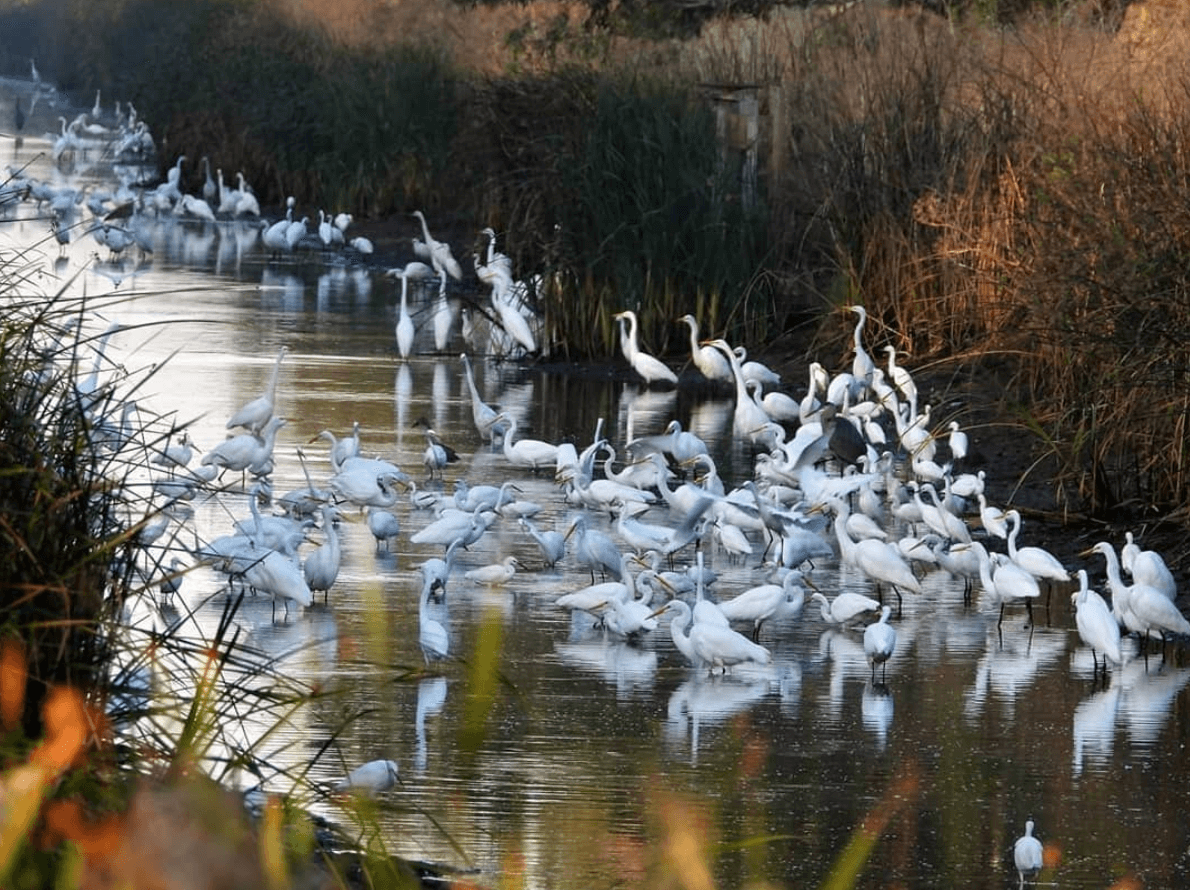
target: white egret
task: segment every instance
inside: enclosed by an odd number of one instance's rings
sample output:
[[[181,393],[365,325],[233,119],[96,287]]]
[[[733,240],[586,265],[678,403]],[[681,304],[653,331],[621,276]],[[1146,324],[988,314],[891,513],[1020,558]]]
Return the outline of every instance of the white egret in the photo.
[[[1096,653],[1103,653],[1103,671],[1106,676],[1108,658],[1116,664],[1122,663],[1120,644],[1121,640],[1119,625],[1106,602],[1098,592],[1090,589],[1086,569],[1079,569],[1077,573],[1080,587],[1070,598],[1076,609],[1076,625],[1080,638],[1091,649],[1096,673],[1098,669]]]
[[[1069,572],[1055,556],[1042,548],[1030,546],[1017,548],[1016,540],[1021,526],[1021,517],[1019,511],[1012,509],[1006,512],[1006,517],[1011,526],[1007,540],[1008,553],[1011,560],[1037,578],[1065,583],[1069,581]]]
[[[329,588],[335,583],[341,564],[341,546],[338,532],[335,523],[338,516],[338,510],[329,504],[322,508],[322,530],[325,538],[324,543],[307,555],[302,566],[305,579],[312,593],[319,591],[324,592],[324,603],[329,596]]]
[[[281,427],[287,423],[287,419],[280,417],[272,417],[265,425],[259,437],[251,433],[245,433],[228,438],[214,447],[204,455],[201,464],[242,472],[270,467],[277,435]]]
[[[867,316],[865,308],[861,305],[853,305],[846,308],[859,316],[853,332],[853,343],[854,353],[852,374],[856,380],[861,382],[866,386],[871,384],[875,363],[862,344],[862,335]]]
[[[880,620],[867,626],[864,631],[863,640],[864,651],[871,668],[871,679],[874,684],[877,665],[882,666],[882,679],[886,676],[887,664],[895,649],[896,643],[896,631],[888,622],[891,612],[891,607],[886,605],[882,607]]]
[[[537,439],[522,439],[514,442],[517,429],[516,419],[507,414],[502,413],[497,416],[507,427],[503,440],[503,452],[506,459],[515,466],[529,468],[535,470],[557,464],[557,446]]]
[[[969,448],[969,441],[966,432],[960,429],[960,424],[956,421],[951,421],[949,424],[948,446],[951,454],[952,460],[956,462],[961,461],[966,458]]]
[[[382,543],[387,551],[389,548],[389,542],[399,536],[400,526],[398,518],[390,511],[370,506],[367,511],[367,521],[369,530],[375,539],[378,551]]]
[[[861,620],[867,615],[879,611],[882,607],[878,601],[870,597],[844,590],[832,600],[828,600],[826,596],[820,592],[813,593],[810,600],[819,604],[821,617],[828,623],[846,626]]]
[[[482,400],[476,386],[470,361],[466,354],[461,354],[460,359],[463,365],[471,402],[471,406],[474,425],[481,436],[487,438],[494,445],[496,435],[502,435],[505,429],[504,425],[499,422],[499,412],[494,408],[488,405]]]
[[[803,580],[812,587],[812,583],[798,570],[788,570],[781,584],[765,584],[750,588],[732,598],[722,601],[718,604],[721,612],[731,621],[738,620],[753,622],[752,640],[758,642],[761,626],[767,619],[797,618],[804,608],[805,590],[800,584]]]
[[[715,348],[709,345],[700,343],[699,338],[699,327],[697,319],[692,314],[687,314],[678,319],[679,323],[685,323],[689,326],[692,362],[702,375],[711,383],[725,382],[729,383],[733,381],[733,376],[730,365],[726,357]]]
[[[615,314],[613,318],[620,322],[621,349],[623,354],[638,375],[643,379],[646,386],[650,386],[656,383],[666,383],[677,385],[677,375],[659,359],[643,351],[639,348],[637,315],[633,310],[625,310]],[[627,321],[627,330],[624,326]]]
[[[287,616],[291,600],[301,606],[310,606],[313,601],[313,595],[300,569],[293,559],[279,551],[271,550],[256,551],[260,556],[247,562],[240,574],[244,582],[252,588],[273,598],[274,616],[276,600],[284,600]]]
[[[193,457],[194,447],[187,431],[182,430],[176,444],[168,444],[151,458],[151,463],[172,469],[185,467]]]
[[[1172,601],[1176,599],[1177,593],[1176,581],[1160,554],[1152,550],[1143,550],[1134,541],[1133,533],[1129,530],[1126,534],[1126,544],[1121,550],[1120,560],[1122,566],[1132,577],[1134,582],[1155,588]]]
[[[762,363],[748,359],[748,354],[745,346],[736,346],[730,350],[739,364],[741,373],[745,381],[756,381],[767,387],[775,387],[780,385],[781,376]]]
[[[917,388],[909,371],[896,363],[896,347],[890,344],[885,346],[884,350],[888,356],[888,379],[901,393],[907,402],[915,404],[917,399]]]
[[[398,780],[398,766],[393,760],[374,760],[357,767],[335,783],[333,787],[335,791],[354,791],[373,792],[387,790],[395,786]]]
[[[324,429],[308,441],[312,443],[318,439],[326,439],[329,443],[329,458],[333,471],[339,472],[343,463],[350,458],[358,456],[360,451],[359,422],[354,422],[352,435],[338,439],[330,429]]]
[[[736,388],[736,402],[733,418],[733,431],[737,436],[754,442],[769,422],[769,418],[765,411],[750,396],[746,380],[739,360],[727,342],[721,339],[711,340],[711,345],[720,350],[728,360],[732,370]]]
[[[999,603],[999,611],[998,628],[1002,623],[1004,607],[1007,603],[1021,601],[1025,603],[1031,628],[1033,623],[1032,601],[1040,596],[1040,588],[1036,579],[1031,573],[1010,560],[997,561],[994,567],[987,550],[980,541],[964,544],[978,555],[980,566],[980,577],[983,588],[993,600]]]
[[[989,505],[984,494],[981,490],[977,495],[980,516],[983,527],[988,534],[1005,540],[1008,535],[1008,524],[1005,512],[999,508]]]
[[[879,592],[881,582],[890,585],[901,602],[901,589],[921,594],[921,586],[911,568],[895,546],[886,542],[871,538],[853,542],[847,531],[846,525],[850,510],[843,501],[837,498],[830,498],[827,503],[834,513],[834,527],[842,559],[855,566],[876,583]]]
[[[396,341],[401,359],[407,359],[412,352],[415,336],[415,326],[408,309],[407,301],[409,273],[407,269],[401,271],[399,275],[401,282],[401,291],[398,320],[395,330]]]
[[[279,350],[272,371],[269,383],[264,393],[244,405],[231,416],[226,425],[227,430],[241,425],[258,435],[273,416],[275,407],[275,397],[281,363],[288,352],[288,346],[282,345]]]
[[[1024,887],[1026,881],[1036,877],[1044,865],[1043,848],[1041,842],[1033,836],[1035,822],[1031,819],[1026,821],[1024,835],[1017,839],[1014,844],[1014,862],[1019,878],[1019,887]]]
[[[391,508],[397,503],[399,496],[395,486],[399,482],[404,482],[407,476],[394,467],[391,471],[382,466],[376,467],[360,458],[354,458],[345,462],[342,469],[328,481],[328,487],[339,497],[356,505],[362,509],[366,507]],[[377,460],[377,464],[386,464]]]
[[[462,268],[454,257],[450,247],[447,243],[435,239],[430,232],[424,214],[419,209],[410,214],[420,221],[423,230],[424,242],[429,251],[429,256],[431,263],[440,274],[444,273],[456,280],[462,280]]]
[[[727,625],[705,620],[700,620],[696,617],[688,635],[694,652],[712,674],[717,667],[725,674],[735,665],[750,662],[755,662],[762,665],[769,664],[772,659],[771,652],[765,647],[753,642]],[[678,600],[670,603],[682,602]]]
[[[541,531],[528,518],[521,517],[518,522],[537,543],[540,549],[546,566],[551,568],[564,557],[566,549],[566,538],[561,532],[550,530]]]
[[[515,556],[507,556],[500,562],[469,570],[463,574],[466,579],[481,585],[494,587],[506,584],[514,577],[519,564]]]

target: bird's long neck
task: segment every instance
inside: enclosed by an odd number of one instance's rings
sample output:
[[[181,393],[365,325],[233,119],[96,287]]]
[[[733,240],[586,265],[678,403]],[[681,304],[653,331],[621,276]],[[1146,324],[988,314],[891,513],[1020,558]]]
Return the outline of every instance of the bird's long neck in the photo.
[[[273,400],[279,377],[279,370],[286,351],[282,349],[277,356],[271,378],[268,390],[269,399]]]

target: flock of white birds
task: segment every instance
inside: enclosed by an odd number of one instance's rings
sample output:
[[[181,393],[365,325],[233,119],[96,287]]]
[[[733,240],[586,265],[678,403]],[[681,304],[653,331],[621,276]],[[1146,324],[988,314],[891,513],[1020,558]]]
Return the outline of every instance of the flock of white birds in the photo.
[[[586,448],[525,437],[515,417],[481,400],[468,356],[460,355],[479,447],[493,449],[507,464],[502,483],[459,481],[452,497],[416,483],[412,473],[381,457],[365,456],[358,424],[344,437],[324,430],[330,474],[296,491],[272,497],[273,454],[287,420],[277,411],[286,348],[279,350],[268,387],[227,419],[228,438],[199,453],[185,431],[152,458],[154,509],[143,521],[141,540],[179,542],[168,505],[243,477],[251,512],[221,536],[163,556],[150,583],[170,595],[196,563],[224,573],[228,584],[274,600],[284,616],[313,604],[318,594],[332,604],[343,551],[337,523],[343,511],[364,511],[378,549],[406,534],[411,544],[443,550],[420,565],[419,640],[427,662],[452,657],[451,637],[436,616],[452,585],[505,586],[527,567],[513,555],[463,573],[454,568],[458,550],[477,543],[496,522],[511,523],[537,543],[546,568],[568,561],[589,570],[590,585],[558,593],[556,606],[588,614],[609,635],[632,641],[658,631],[665,616],[675,646],[697,672],[727,672],[772,660],[763,640],[766,623],[799,618],[809,598],[822,621],[861,634],[874,684],[896,650],[896,620],[904,597],[920,594],[923,573],[943,571],[998,609],[1031,608],[1046,590],[1072,581],[1072,569],[1041,548],[1021,544],[1022,514],[988,503],[982,472],[967,472],[968,438],[955,420],[938,429],[893,346],[883,346],[886,362],[875,361],[864,342],[865,309],[854,304],[853,360],[849,369],[832,375],[818,362],[808,366],[806,388],[795,398],[777,374],[720,338],[700,339],[698,320],[687,314],[691,362],[708,385],[735,392],[732,433],[754,456],[752,479],[728,491],[706,444],[674,420],[663,431],[612,444],[599,428]],[[1190,625],[1175,604],[1176,583],[1160,554],[1140,549],[1130,535],[1119,552],[1105,540],[1087,552],[1105,559],[1111,602],[1089,586],[1086,568],[1074,566],[1077,631],[1104,670],[1133,656],[1124,635],[1134,635],[1142,651],[1151,639],[1190,636]],[[179,190],[182,156],[162,185],[132,194],[47,192],[14,176],[16,195],[48,205],[57,230],[69,230],[73,207],[94,202],[90,232],[108,241],[130,218],[145,209],[206,220],[260,216],[241,174],[233,191],[202,161],[208,187],[201,198]],[[531,309],[533,281],[518,281],[489,228],[487,253],[473,256],[476,276],[491,289],[490,327],[483,339],[462,332],[473,349],[500,356],[538,353],[541,320]],[[437,282],[439,295],[431,315],[437,350],[448,350],[458,318],[446,284],[464,275],[448,244],[433,237],[423,214],[416,212],[423,236],[412,240],[419,260],[387,274],[402,283],[395,337],[400,360],[414,354],[416,329],[406,301],[410,280]],[[316,235],[306,230],[309,218],[293,221],[293,200],[284,219],[259,226],[266,251],[291,252],[308,238],[370,254],[370,244],[344,240],[350,218],[321,213]],[[558,497],[577,515],[565,534],[535,525],[540,505],[515,498],[520,474],[553,474]],[[677,386],[675,370],[641,348],[636,313],[617,313],[623,355],[645,386]],[[769,582],[743,590],[720,590],[703,556],[706,552],[760,561],[772,571]],[[83,139],[129,140],[147,132],[129,108],[114,132],[98,133],[84,116],[63,125],[55,159],[87,150]],[[848,591],[831,596],[813,584],[813,560],[836,557],[868,578],[871,596]],[[431,429],[425,429],[424,473],[438,478],[459,456]],[[364,765],[341,784],[382,790],[395,782],[396,764],[387,760]],[[1042,867],[1031,820],[1014,850],[1022,883]],[[96,418],[96,429],[121,430],[129,420],[117,403],[98,401],[110,414]],[[91,375],[78,381],[80,393],[95,392],[111,327],[98,344]]]

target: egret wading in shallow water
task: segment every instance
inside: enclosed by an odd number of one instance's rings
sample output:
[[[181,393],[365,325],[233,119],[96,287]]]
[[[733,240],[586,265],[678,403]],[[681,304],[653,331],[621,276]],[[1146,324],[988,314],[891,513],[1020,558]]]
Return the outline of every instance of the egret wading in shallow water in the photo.
[[[394,787],[398,780],[398,766],[393,760],[374,760],[355,768],[333,786],[335,791],[356,791],[369,793],[386,790]]]
[[[688,324],[690,331],[691,357],[694,365],[707,381],[713,383],[730,383],[734,380],[731,367],[726,357],[712,345],[699,343],[699,323],[693,315],[687,314],[678,319],[678,323]]]
[[[871,668],[871,679],[874,684],[877,665],[882,667],[882,681],[886,678],[887,664],[895,649],[896,641],[896,631],[888,622],[891,612],[891,607],[886,605],[882,607],[880,620],[865,627],[863,639],[864,651]]]
[[[1099,668],[1096,653],[1103,654],[1103,672],[1106,678],[1108,658],[1118,665],[1122,662],[1120,646],[1121,637],[1119,625],[1106,602],[1099,593],[1090,589],[1086,570],[1078,569],[1080,588],[1070,597],[1076,609],[1076,625],[1080,638],[1092,651],[1095,673]]]
[[[226,429],[232,429],[238,426],[243,427],[258,435],[273,416],[275,408],[275,397],[281,363],[288,352],[288,347],[283,345],[279,350],[276,358],[269,383],[264,393],[246,404],[233,414],[226,424]]]
[[[1024,887],[1026,881],[1036,878],[1044,864],[1043,848],[1041,842],[1033,836],[1035,824],[1031,819],[1026,821],[1024,835],[1017,839],[1014,845],[1014,862],[1019,878],[1019,887]]]

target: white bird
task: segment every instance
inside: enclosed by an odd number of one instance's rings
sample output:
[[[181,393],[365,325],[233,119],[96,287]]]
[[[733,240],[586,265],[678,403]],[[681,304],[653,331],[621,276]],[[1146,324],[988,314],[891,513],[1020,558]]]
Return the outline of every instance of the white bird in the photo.
[[[536,352],[538,348],[532,329],[527,318],[522,313],[521,308],[517,303],[512,286],[499,286],[492,289],[490,300],[492,305],[499,317],[500,325],[508,336],[530,353]]]
[[[753,621],[753,642],[758,641],[761,627],[765,620],[799,616],[804,608],[805,590],[799,582],[806,580],[800,571],[789,570],[781,584],[764,584],[746,590],[734,597],[719,602],[720,611],[730,620]]]
[[[900,602],[902,589],[917,593],[922,593],[921,586],[912,570],[895,545],[873,538],[853,542],[847,531],[846,524],[850,511],[844,502],[835,497],[827,502],[835,514],[834,527],[842,559],[858,568],[877,584],[877,591],[881,582],[890,585],[896,593]]]
[[[499,412],[483,401],[478,391],[468,356],[464,353],[460,355],[470,396],[472,414],[474,425],[481,436],[487,438],[494,445],[496,435],[504,434],[505,427],[498,422]]]
[[[1004,607],[1007,603],[1021,601],[1025,603],[1028,612],[1030,627],[1033,623],[1032,608],[1032,601],[1040,596],[1040,588],[1036,578],[1028,571],[1010,560],[998,560],[994,567],[987,550],[980,542],[972,542],[955,548],[965,546],[974,551],[979,558],[981,583],[985,591],[993,600],[999,603],[999,618],[997,626],[1002,623]]]
[[[248,562],[240,574],[244,582],[252,588],[273,597],[274,617],[276,601],[280,599],[284,601],[287,615],[290,601],[304,607],[309,606],[313,603],[313,595],[299,567],[293,559],[279,551],[271,550],[255,551],[263,555]]]
[[[1069,581],[1069,572],[1055,556],[1042,548],[1030,546],[1017,548],[1016,540],[1021,526],[1021,517],[1019,511],[1013,509],[1006,512],[1006,517],[1011,526],[1007,541],[1008,554],[1011,560],[1037,578],[1065,583]]]
[[[1017,839],[1014,844],[1014,862],[1019,878],[1019,887],[1024,887],[1026,880],[1036,877],[1044,865],[1043,850],[1041,842],[1033,836],[1035,822],[1031,819],[1026,821],[1024,835]]]
[[[981,490],[977,495],[982,526],[988,534],[1005,540],[1008,535],[1008,524],[1005,512],[999,508],[989,505],[984,494]]]
[[[509,415],[501,413],[497,417],[504,422],[507,428],[503,438],[503,452],[506,459],[515,466],[526,467],[534,470],[555,465],[557,458],[557,446],[537,439],[522,439],[516,442],[517,421]]]
[[[419,209],[411,214],[419,220],[422,227],[425,245],[428,249],[430,262],[440,274],[448,274],[456,280],[462,280],[462,272],[461,267],[453,255],[449,245],[434,238],[430,233],[424,215]]]
[[[168,444],[159,452],[152,457],[151,462],[156,465],[163,466],[172,469],[185,467],[190,461],[193,455],[194,447],[187,431],[183,430],[180,435],[176,444]]]
[[[622,353],[635,371],[643,380],[647,387],[657,383],[677,384],[677,375],[659,359],[640,350],[638,336],[638,323],[636,313],[632,310],[623,310],[612,317],[620,323],[620,336]]]
[[[329,595],[329,589],[334,583],[340,570],[342,550],[338,532],[335,524],[338,514],[337,509],[329,504],[322,508],[322,529],[325,539],[321,545],[306,556],[302,566],[305,579],[312,593],[319,591],[324,592],[324,603]]]
[[[407,270],[402,270],[399,276],[401,280],[401,291],[398,321],[396,325],[395,333],[399,356],[403,359],[407,359],[412,352],[415,335],[415,326],[407,306],[408,281],[409,275]]]
[[[1129,572],[1134,582],[1155,588],[1172,600],[1176,600],[1177,592],[1176,581],[1161,555],[1155,551],[1141,549],[1134,541],[1133,534],[1130,530],[1126,535],[1126,544],[1121,550],[1120,561],[1124,570]]]
[[[717,349],[707,344],[699,343],[699,325],[697,320],[692,314],[687,314],[678,319],[679,323],[683,322],[689,325],[692,362],[699,371],[711,383],[722,382],[729,383],[733,381],[733,377],[730,364],[724,355]]]
[[[888,371],[887,375],[888,381],[899,390],[906,401],[912,404],[917,404],[917,388],[909,371],[895,362],[896,348],[892,344],[884,346],[884,350],[888,356]]]
[[[736,388],[736,402],[733,418],[733,430],[736,436],[755,442],[769,423],[769,416],[750,396],[746,378],[739,360],[727,342],[721,339],[711,340],[711,345],[720,350],[728,360],[732,370]]]
[[[678,613],[671,621],[671,634],[680,650],[689,657],[692,652],[696,666],[705,666],[711,674],[718,668],[725,674],[735,665],[752,662],[763,665],[771,663],[772,655],[767,648],[753,642],[724,623],[694,617],[692,625],[689,616],[693,614],[685,602],[681,600],[671,600],[664,608]],[[688,627],[688,631],[683,634],[689,641],[688,651],[678,643],[678,635]]]
[[[878,601],[870,597],[845,590],[837,595],[833,601],[820,592],[813,593],[810,601],[819,603],[821,616],[827,623],[845,626],[863,619],[865,615],[879,611],[882,607]]]
[[[353,425],[352,435],[337,438],[331,430],[325,429],[319,432],[310,442],[320,439],[325,439],[330,443],[328,456],[333,470],[339,472],[344,462],[351,458],[359,456],[360,450],[360,440],[359,433],[360,425],[357,420]]]
[[[896,643],[896,631],[888,622],[891,612],[891,606],[883,606],[880,619],[876,622],[867,626],[864,631],[863,640],[864,651],[871,668],[871,680],[875,684],[875,673],[878,665],[882,666],[882,677],[886,676],[887,664],[895,649]]]
[[[874,361],[864,348],[862,342],[862,333],[867,317],[865,308],[860,305],[851,305],[848,309],[859,316],[853,332],[853,342],[854,354],[852,375],[865,386],[870,386],[875,366]]]
[[[589,528],[586,515],[581,513],[574,519],[566,534],[566,538],[575,535],[575,557],[579,563],[588,567],[591,573],[593,583],[594,574],[597,569],[605,576],[609,572],[618,577],[622,573],[624,562],[628,557],[622,555],[613,540],[600,530]]]
[[[367,510],[367,521],[369,530],[375,539],[378,551],[382,542],[386,550],[389,549],[389,541],[399,536],[400,526],[398,518],[389,511],[378,508],[372,507]]]
[[[948,446],[952,456],[952,460],[956,462],[961,461],[966,457],[969,447],[969,442],[967,434],[960,427],[958,421],[951,421],[949,424]]]
[[[1080,638],[1092,651],[1094,661],[1097,653],[1102,653],[1104,658],[1103,670],[1106,675],[1108,658],[1115,664],[1121,664],[1120,633],[1119,625],[1106,602],[1098,592],[1090,589],[1086,569],[1079,569],[1077,573],[1081,588],[1073,594],[1071,599],[1076,609],[1076,625]],[[1096,660],[1094,669],[1098,671],[1098,664]]]
[[[522,517],[517,521],[537,543],[541,551],[546,567],[552,567],[564,557],[566,549],[566,538],[561,532],[550,530],[541,531],[527,518]]]
[[[338,780],[333,786],[335,791],[354,791],[373,792],[387,790],[395,786],[398,780],[398,766],[393,760],[374,760],[353,769],[344,777]]]
[[[226,424],[227,430],[241,425],[254,433],[259,434],[272,417],[275,409],[275,397],[281,363],[288,351],[288,346],[282,345],[279,350],[272,371],[269,383],[264,393],[244,405],[233,414]]]
[[[202,459],[201,464],[242,472],[251,471],[259,475],[267,473],[271,467],[272,457],[277,435],[281,427],[287,422],[285,418],[273,417],[267,422],[259,437],[252,433],[245,433],[228,438],[207,452]]]
[[[507,556],[500,562],[469,570],[464,573],[464,577],[472,582],[486,586],[500,586],[509,582],[515,575],[519,564],[515,556]]]
[[[736,346],[730,350],[740,365],[740,372],[746,381],[756,381],[767,387],[776,387],[780,385],[781,376],[762,363],[747,358],[748,354],[745,346]]]

